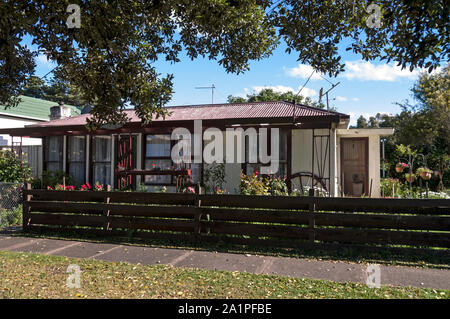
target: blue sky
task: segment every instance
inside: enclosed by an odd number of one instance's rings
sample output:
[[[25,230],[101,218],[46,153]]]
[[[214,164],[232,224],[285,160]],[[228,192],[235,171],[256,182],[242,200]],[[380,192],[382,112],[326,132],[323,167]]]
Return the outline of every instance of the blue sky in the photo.
[[[312,72],[311,66],[299,64],[295,52],[289,54],[285,53],[285,47],[282,43],[270,57],[260,61],[251,62],[249,71],[239,75],[227,73],[216,61],[200,58],[192,61],[184,55],[180,56],[181,62],[173,64],[163,61],[156,62],[157,71],[163,75],[170,73],[174,74],[174,96],[168,105],[186,105],[211,103],[211,90],[205,89],[199,90],[194,87],[215,85],[214,98],[214,103],[226,103],[228,95],[237,95],[244,96],[248,93],[256,92],[265,87],[271,87],[278,91],[292,90],[296,92],[305,82]],[[395,114],[401,110],[394,102],[402,102],[406,99],[412,100],[410,89],[418,77],[420,70],[415,70],[411,73],[408,68],[403,70],[392,63],[388,64],[378,61],[365,62],[357,55],[349,51],[345,51],[342,44],[342,61],[346,61],[346,71],[336,78],[324,77],[333,83],[341,82],[338,86],[330,92],[330,105],[336,107],[338,111],[351,115],[351,124],[355,123],[359,115],[369,116],[374,115],[378,112]],[[326,92],[332,85],[315,73],[301,93],[310,97],[314,100],[318,100],[319,91],[322,86]],[[43,54],[37,57],[36,75],[43,76],[51,70],[55,65],[47,60]],[[29,45],[30,40],[23,41]]]

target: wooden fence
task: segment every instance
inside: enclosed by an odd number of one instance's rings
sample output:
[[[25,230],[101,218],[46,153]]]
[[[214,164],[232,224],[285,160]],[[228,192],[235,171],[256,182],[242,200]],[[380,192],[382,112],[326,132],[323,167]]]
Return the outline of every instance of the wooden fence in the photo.
[[[141,238],[170,238],[182,240],[190,239],[202,242],[214,242],[223,241],[236,244],[293,247],[312,247],[332,245],[364,245],[381,248],[394,245],[416,247],[433,247],[450,248],[450,200],[426,199],[390,199],[246,196],[240,195],[212,195],[95,191],[63,191],[31,190],[26,188],[23,193],[23,227],[25,231],[36,230],[52,230],[86,232],[102,236],[109,235],[131,236]]]

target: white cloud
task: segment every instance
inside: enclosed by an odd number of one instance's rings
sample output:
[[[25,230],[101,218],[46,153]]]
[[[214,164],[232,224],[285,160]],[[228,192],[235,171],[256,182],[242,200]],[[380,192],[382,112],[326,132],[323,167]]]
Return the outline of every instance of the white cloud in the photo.
[[[280,85],[276,86],[253,86],[252,89],[258,93],[259,92],[264,89],[271,89],[276,92],[281,93],[294,92],[292,93],[297,94],[301,88],[301,86],[299,86],[296,90],[291,87],[287,86]],[[317,95],[317,92],[313,89],[309,89],[311,88],[304,87],[299,94],[305,97],[313,97]]]
[[[348,100],[346,97],[338,96],[336,98],[337,101],[344,102]]]
[[[41,54],[37,56],[37,63],[39,64],[50,65],[48,66],[55,64],[52,61],[48,60],[47,56],[45,54]]]
[[[315,71],[314,70],[311,66],[304,64],[299,64],[298,66],[293,68],[287,69],[285,69],[285,73],[289,76],[297,78],[303,78],[308,79],[311,75],[311,80],[320,80],[321,78],[321,74]]]
[[[353,100],[351,101],[355,101],[356,102],[360,100],[359,98],[355,97],[351,99]]]
[[[367,61],[345,61],[345,72],[343,72],[341,76],[349,80],[374,81],[382,81],[393,82],[401,78],[416,79],[422,70],[420,69],[416,69],[411,72],[408,68],[403,69],[399,66],[391,64],[382,64],[376,65],[372,63]]]

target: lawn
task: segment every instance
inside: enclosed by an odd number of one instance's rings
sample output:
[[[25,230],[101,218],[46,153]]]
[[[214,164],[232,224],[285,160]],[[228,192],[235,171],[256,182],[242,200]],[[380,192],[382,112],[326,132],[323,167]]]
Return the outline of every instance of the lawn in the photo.
[[[0,298],[309,298],[429,298],[450,299],[450,291],[396,287],[370,288],[364,284],[326,282],[326,281],[232,272],[178,268],[160,265],[156,266],[138,265],[77,259],[28,253],[21,253],[0,251]],[[67,288],[66,281],[68,277],[67,267],[72,264],[78,264],[81,270],[81,288]]]

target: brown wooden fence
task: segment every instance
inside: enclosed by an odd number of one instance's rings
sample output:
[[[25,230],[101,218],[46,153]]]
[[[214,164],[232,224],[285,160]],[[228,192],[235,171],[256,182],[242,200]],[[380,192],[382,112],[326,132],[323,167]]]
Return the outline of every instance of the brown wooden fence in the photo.
[[[183,240],[189,239],[208,242],[224,241],[236,244],[295,247],[338,245],[370,245],[380,247],[398,245],[416,247],[433,247],[450,248],[450,200],[426,199],[391,199],[343,198],[244,196],[240,195],[210,195],[97,191],[54,191],[25,189],[23,193],[23,227],[25,231],[36,230],[73,230],[101,235],[132,235],[139,238],[171,238]]]

